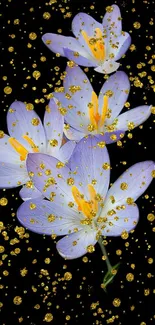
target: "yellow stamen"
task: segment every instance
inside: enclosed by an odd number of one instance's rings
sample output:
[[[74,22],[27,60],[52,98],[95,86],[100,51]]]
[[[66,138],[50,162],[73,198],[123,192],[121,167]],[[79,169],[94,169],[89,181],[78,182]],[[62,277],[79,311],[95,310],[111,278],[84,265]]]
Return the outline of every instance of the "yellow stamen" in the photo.
[[[96,192],[93,186],[94,185],[88,184],[88,189],[90,196],[90,200],[89,202],[84,199],[84,197],[77,188],[78,187],[74,186],[72,188],[72,194],[76,203],[78,206],[78,210],[82,212],[88,219],[92,219],[96,214],[98,210],[98,204],[96,198]]]
[[[23,138],[25,140],[29,143],[27,144],[31,144],[30,145],[33,150],[33,152],[39,152],[39,150],[31,138],[30,138],[26,135],[24,135]]]
[[[88,184],[88,189],[90,196],[90,198],[92,202],[92,206],[93,210],[97,212],[98,210],[98,203],[96,199],[96,192],[92,184]]]
[[[88,105],[89,109],[89,113],[90,121],[94,128],[94,130],[98,130],[98,128],[102,127],[104,124],[105,118],[106,120],[106,116],[108,109],[108,96],[105,95],[103,98],[103,104],[102,111],[102,115],[99,114],[98,109],[99,109],[98,98],[95,92],[93,90],[92,94],[91,101]]]
[[[103,101],[102,114],[101,116],[99,125],[100,127],[103,126],[104,122],[106,118],[106,116],[108,109],[108,96],[105,95],[103,98]]]
[[[95,36],[93,37],[89,37],[86,32],[87,31],[82,30],[81,33],[85,41],[92,53],[94,57],[98,60],[99,60],[103,61],[105,58],[105,46],[104,44],[102,32],[100,28],[96,28],[95,31]]]
[[[95,127],[93,128],[97,129],[98,122],[100,118],[100,116],[98,112],[98,98],[95,92],[94,91],[92,92],[91,103],[90,102],[88,106],[89,108],[89,113],[91,124]]]
[[[77,188],[76,186],[72,186],[72,194],[76,203],[78,206],[78,210],[81,211],[82,210],[81,206],[81,202],[82,198],[81,199],[81,194]]]
[[[28,152],[23,145],[22,145],[14,138],[10,137],[9,140],[8,140],[11,145],[20,156],[20,160],[23,161],[26,159]]]

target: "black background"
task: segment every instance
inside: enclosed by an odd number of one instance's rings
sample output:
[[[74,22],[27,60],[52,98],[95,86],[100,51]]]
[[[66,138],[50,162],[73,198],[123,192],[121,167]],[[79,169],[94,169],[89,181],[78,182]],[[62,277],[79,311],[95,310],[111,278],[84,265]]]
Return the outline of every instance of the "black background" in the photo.
[[[146,325],[155,323],[155,284],[154,280],[155,272],[154,259],[150,265],[148,258],[155,259],[155,222],[147,221],[147,215],[154,212],[153,182],[144,195],[137,201],[140,211],[140,220],[135,230],[127,240],[111,237],[108,241],[107,249],[112,264],[116,264],[120,259],[122,263],[118,274],[113,283],[109,285],[107,295],[100,286],[106,267],[105,262],[101,258],[100,248],[96,245],[95,253],[87,255],[89,261],[85,264],[81,258],[71,261],[65,261],[56,252],[55,243],[50,237],[34,234],[26,230],[26,236],[20,239],[14,228],[20,225],[16,219],[15,213],[21,202],[18,195],[19,189],[5,190],[0,190],[0,198],[4,197],[8,199],[8,204],[0,207],[0,219],[6,229],[2,229],[1,244],[6,250],[2,253],[0,288],[1,316],[0,325],[21,324],[35,325],[46,324],[46,314],[50,313],[54,316],[51,323],[60,325],[67,324],[106,324],[110,323],[124,325],[129,324]],[[60,75],[66,68],[66,59],[57,57],[45,47],[41,40],[41,36],[47,32],[57,33],[60,28],[63,35],[71,35],[71,21],[75,14],[81,11],[88,13],[99,21],[104,14],[106,6],[114,3],[109,0],[100,0],[96,1],[82,0],[58,1],[50,5],[48,1],[38,0],[34,1],[10,0],[1,0],[0,10],[1,14],[1,35],[0,44],[1,48],[0,73],[1,82],[0,93],[1,102],[0,113],[0,128],[7,133],[6,118],[6,113],[10,105],[15,99],[33,103],[38,114],[43,117],[45,105],[49,102],[45,95],[50,93],[59,85]],[[135,51],[128,50],[125,58],[121,60],[123,70],[132,78],[131,83],[132,85],[129,100],[132,108],[144,104],[154,104],[153,82],[154,76],[153,67],[154,42],[153,38],[154,32],[153,18],[154,14],[154,2],[138,0],[119,0],[114,2],[120,6],[123,19],[123,30],[131,32],[132,42],[136,47]],[[140,127],[132,131],[133,138],[129,139],[126,133],[122,148],[114,144],[108,146],[112,166],[111,183],[128,167],[137,162],[154,158],[154,141],[153,136],[154,114]],[[87,75],[92,79],[94,90],[98,93],[104,81],[104,76],[96,73],[90,68]],[[65,272],[71,272],[73,280],[65,281],[63,277]],[[141,88],[134,85],[134,77],[138,77],[143,84]],[[32,74],[35,69],[42,74],[37,81]],[[17,305],[13,302],[15,296],[20,296],[22,300],[21,304]],[[128,273],[134,274],[134,279],[131,283],[125,278]],[[13,89],[11,94],[5,94],[4,89],[7,85]],[[115,307],[113,303],[115,298],[119,298],[121,302],[119,307]],[[29,38],[30,32],[35,32],[37,37],[34,41]],[[43,18],[44,12],[48,12],[52,15],[48,20]],[[141,25],[139,29],[134,28],[134,22],[140,22]],[[136,66],[141,62],[146,64],[141,70]],[[26,275],[22,277],[21,272],[25,267],[28,271]],[[117,257],[116,250],[122,250],[122,255]],[[146,71],[146,76],[142,77],[137,74]],[[19,242],[13,245],[13,238],[18,238]],[[45,63],[40,60],[41,56],[47,57]],[[92,309],[92,303],[97,303],[96,309]],[[72,15],[69,19],[66,15],[69,11]],[[50,258],[50,264],[46,263],[46,258]],[[9,50],[11,46],[15,48],[13,52]],[[59,71],[55,71],[55,67],[59,67]],[[71,320],[66,319],[68,314]],[[14,34],[15,38],[10,37]]]

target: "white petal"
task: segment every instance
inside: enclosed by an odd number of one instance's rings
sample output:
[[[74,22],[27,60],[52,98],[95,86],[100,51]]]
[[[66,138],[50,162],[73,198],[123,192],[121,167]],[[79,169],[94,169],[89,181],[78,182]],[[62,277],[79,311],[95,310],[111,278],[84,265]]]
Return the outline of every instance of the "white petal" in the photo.
[[[143,105],[130,110],[118,116],[116,125],[117,129],[120,129],[126,131],[134,128],[141,124],[147,120],[151,114],[151,106]]]

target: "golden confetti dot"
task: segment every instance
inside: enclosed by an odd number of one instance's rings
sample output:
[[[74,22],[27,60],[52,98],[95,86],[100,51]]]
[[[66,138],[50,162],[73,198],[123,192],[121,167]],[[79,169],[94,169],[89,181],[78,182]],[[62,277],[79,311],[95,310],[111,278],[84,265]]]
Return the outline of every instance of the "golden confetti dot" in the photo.
[[[39,79],[41,75],[40,71],[36,70],[35,70],[32,75],[33,75],[33,76],[37,81]]]
[[[66,320],[70,320],[71,316],[70,318],[70,315],[66,315]]]
[[[137,21],[133,23],[133,26],[135,29],[139,29],[141,26],[140,22],[137,22]]]
[[[119,257],[122,253],[122,252],[119,248],[117,251],[116,249],[116,253]]]
[[[120,184],[120,188],[123,190],[126,190],[128,188],[128,184],[124,182]]]
[[[32,31],[29,35],[29,37],[31,40],[35,40],[37,38],[37,34],[33,32]]]
[[[14,51],[14,47],[10,46],[8,49],[9,52],[13,52]]]
[[[121,235],[121,238],[125,240],[129,237],[129,233],[128,235],[127,231],[123,231]]]
[[[89,253],[93,253],[95,251],[95,247],[93,245],[89,245],[88,247],[87,245],[87,252]]]
[[[149,264],[153,264],[153,258],[149,258],[148,261]]]
[[[51,14],[48,12],[44,12],[43,14],[43,18],[47,20],[51,18]]]
[[[5,206],[9,203],[8,202],[7,198],[1,198],[0,200],[0,204],[1,206]]]
[[[15,296],[13,300],[13,303],[16,305],[20,305],[22,302],[22,298],[19,296]]]
[[[32,203],[30,203],[30,209],[32,210],[36,208],[36,204]]]
[[[134,279],[134,275],[132,273],[128,273],[126,276],[127,281],[132,282]]]
[[[153,222],[155,219],[155,215],[151,213],[147,215],[147,220],[151,222]]]
[[[70,281],[72,278],[72,274],[69,272],[65,272],[64,274],[64,278],[66,281]]]
[[[11,94],[12,92],[12,88],[8,86],[7,85],[4,89],[4,93],[7,94]]]
[[[14,21],[14,25],[18,25],[20,22],[20,20],[19,19],[15,19]]]
[[[27,103],[26,105],[26,109],[29,111],[33,110],[34,109],[34,105],[31,103]]]
[[[113,7],[112,6],[108,6],[104,9],[106,9],[106,12],[111,13],[113,11]]]
[[[155,178],[155,171],[154,169],[151,173],[152,177]]]
[[[48,219],[47,217],[48,221],[48,222],[52,222],[55,221],[55,215],[52,214],[48,215]]]
[[[50,145],[50,146],[55,147],[58,145],[58,141],[56,139],[52,139],[49,141]]]
[[[0,253],[3,253],[5,250],[4,246],[0,246]]]
[[[44,318],[44,321],[49,322],[51,322],[53,319],[53,315],[51,313],[47,313]]]
[[[155,106],[152,106],[151,109],[151,113],[154,114],[155,114]]]
[[[82,258],[82,260],[85,264],[86,263],[88,262],[88,258],[86,256]]]
[[[150,294],[150,289],[148,288],[146,289],[144,289],[144,295],[147,296]]]
[[[5,134],[4,133],[1,129],[0,131],[0,139],[4,137]]]
[[[45,62],[46,61],[46,57],[45,56],[41,56],[40,59],[41,62]]]
[[[113,301],[113,305],[116,307],[119,307],[121,303],[121,300],[119,298],[115,298]]]
[[[98,142],[97,145],[98,146],[101,148],[104,148],[106,144],[105,142],[101,141],[102,142]]]
[[[74,185],[74,179],[72,178],[68,178],[67,180],[67,184],[71,186]]]
[[[34,118],[31,120],[31,124],[35,126],[38,126],[40,122],[38,118]]]

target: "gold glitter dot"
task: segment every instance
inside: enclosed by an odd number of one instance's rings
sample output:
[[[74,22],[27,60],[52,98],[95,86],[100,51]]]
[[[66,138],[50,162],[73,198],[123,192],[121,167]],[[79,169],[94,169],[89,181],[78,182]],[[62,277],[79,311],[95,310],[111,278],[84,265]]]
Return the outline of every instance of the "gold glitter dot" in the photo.
[[[154,169],[151,173],[152,177],[155,178],[155,171]]]
[[[0,139],[4,138],[5,133],[4,132],[0,130]]]
[[[136,22],[133,23],[133,25],[135,29],[139,29],[141,26],[141,24],[140,23],[136,21]]]
[[[5,206],[9,203],[8,202],[7,198],[4,198],[4,197],[0,199],[0,204],[1,206]]]
[[[38,118],[34,118],[31,120],[31,124],[34,126],[38,126],[40,122]]]
[[[30,203],[30,206],[29,206],[31,210],[36,209],[36,204],[32,203]]]
[[[132,282],[134,279],[134,275],[132,273],[128,273],[126,276],[127,281]]]
[[[35,40],[37,37],[36,33],[32,32],[29,34],[29,38],[32,40]]]
[[[43,14],[43,18],[47,20],[51,18],[51,14],[48,12],[44,12]]]
[[[37,81],[39,79],[41,75],[40,71],[36,70],[35,70],[32,75],[33,75],[33,76]]]
[[[5,250],[4,246],[0,246],[0,253],[3,253]]]
[[[72,274],[69,272],[65,272],[64,274],[64,278],[66,281],[70,281],[72,278]]]
[[[86,256],[82,258],[82,260],[85,264],[86,263],[88,262],[88,258]]]
[[[55,215],[51,214],[49,215],[48,216],[48,220],[49,222],[53,222],[55,219]]]
[[[12,88],[10,86],[6,86],[4,89],[4,93],[7,94],[11,94],[12,92]]]
[[[155,215],[151,213],[147,215],[147,220],[151,222],[153,222],[155,219]]]
[[[111,13],[113,11],[113,7],[112,6],[108,6],[104,9],[106,9],[106,12]]]
[[[147,296],[150,294],[150,289],[148,288],[146,289],[144,289],[144,295]]]
[[[129,233],[128,235],[127,231],[123,231],[121,234],[121,238],[125,240],[129,237]]]
[[[151,113],[154,114],[155,114],[155,106],[152,106],[151,109]]]
[[[46,61],[46,57],[45,56],[41,56],[40,59],[41,62],[45,62]]]
[[[106,144],[104,141],[100,141],[102,142],[98,142],[97,145],[98,146],[101,148],[104,148]]]
[[[89,253],[93,253],[95,251],[95,247],[93,245],[89,245],[88,247],[87,245],[87,252]]]
[[[102,166],[103,169],[106,170],[110,169],[110,165],[108,163],[104,163]]]
[[[27,103],[26,105],[26,109],[29,111],[33,110],[34,109],[34,105],[31,103]]]
[[[128,188],[128,184],[124,182],[120,184],[120,188],[123,190],[126,190]]]
[[[58,145],[58,141],[56,139],[52,139],[49,141],[50,145],[50,146],[55,147]]]
[[[49,322],[51,322],[53,319],[53,315],[51,313],[47,313],[44,318],[44,321]]]
[[[67,184],[71,186],[74,185],[74,179],[72,178],[68,178],[67,180]]]
[[[153,264],[153,258],[148,258],[148,262],[149,264]]]
[[[16,305],[20,305],[22,302],[22,298],[19,296],[15,296],[13,300],[13,303]]]
[[[59,161],[56,165],[56,168],[60,169],[60,168],[64,167],[64,163],[60,162]]]
[[[113,301],[113,305],[116,307],[119,307],[121,303],[121,300],[119,298],[115,298]]]
[[[10,46],[8,49],[9,52],[13,52],[14,51],[14,47]]]
[[[122,252],[119,248],[117,251],[116,249],[116,253],[119,257],[122,253]]]

